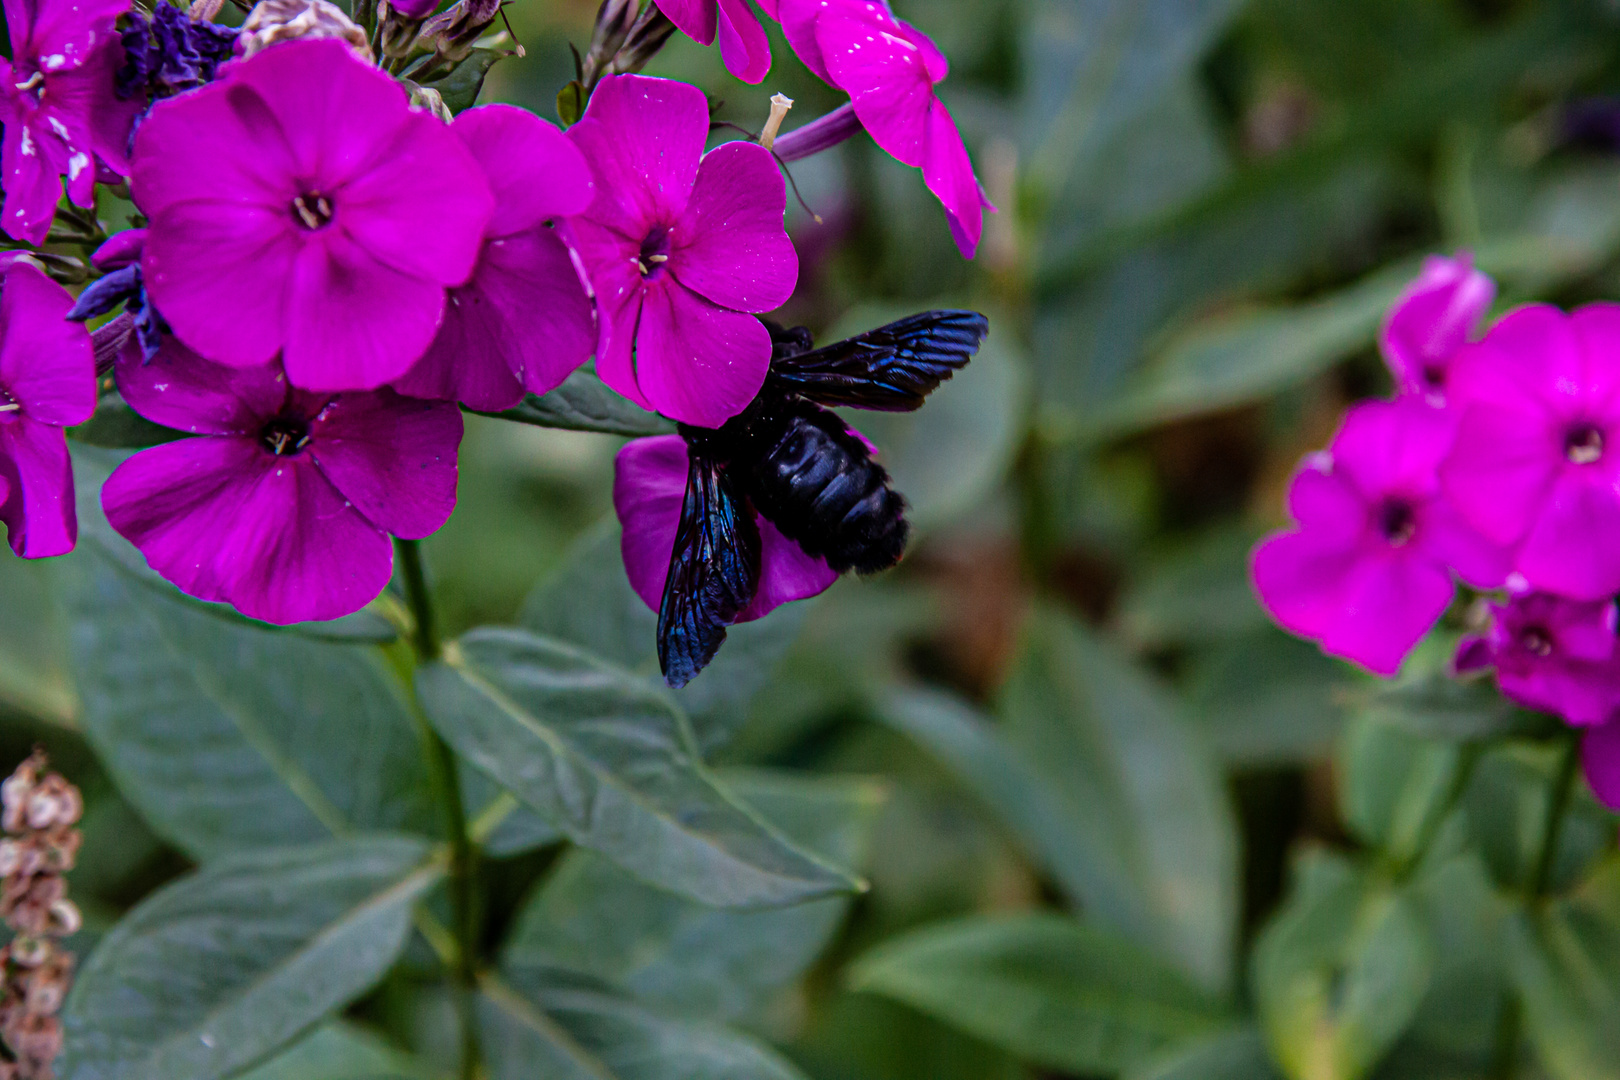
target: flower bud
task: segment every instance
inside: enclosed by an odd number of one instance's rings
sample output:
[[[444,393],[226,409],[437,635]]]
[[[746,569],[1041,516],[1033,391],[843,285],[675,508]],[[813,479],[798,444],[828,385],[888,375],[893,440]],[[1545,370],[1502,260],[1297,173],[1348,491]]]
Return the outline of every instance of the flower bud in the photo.
[[[260,0],[244,22],[239,42],[244,58],[251,57],[266,48],[284,41],[307,39],[336,39],[346,41],[355,55],[368,63],[373,59],[365,32],[339,8],[326,0]]]
[[[474,44],[499,15],[501,0],[459,0],[454,5],[427,21],[422,30],[420,40],[425,43],[432,42],[437,56],[453,64],[458,63],[471,54]]]

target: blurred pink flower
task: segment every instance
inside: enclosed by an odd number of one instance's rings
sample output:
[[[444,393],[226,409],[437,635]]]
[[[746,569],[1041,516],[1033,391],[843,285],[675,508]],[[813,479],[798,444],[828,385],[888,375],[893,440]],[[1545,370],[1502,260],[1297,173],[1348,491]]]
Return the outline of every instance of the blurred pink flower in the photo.
[[[741,80],[753,84],[759,84],[770,70],[771,56],[768,38],[746,0],[658,0],[658,6],[684,34],[703,45],[713,44],[718,33],[723,61],[728,71]]]
[[[1616,609],[1613,601],[1572,601],[1541,593],[1515,595],[1506,602],[1490,604],[1492,623],[1485,634],[1466,636],[1459,644],[1453,667],[1459,674],[1494,667],[1499,688],[1506,697],[1526,707],[1558,715],[1570,724],[1587,726],[1605,723],[1620,710],[1620,639],[1616,635]]]
[[[1589,786],[1600,801],[1612,810],[1620,811],[1620,719],[1615,719],[1586,731],[1582,745],[1582,764]]]
[[[1446,380],[1450,363],[1474,333],[1494,299],[1497,290],[1492,278],[1473,267],[1471,257],[1466,252],[1455,257],[1433,255],[1425,259],[1420,275],[1402,293],[1387,314],[1379,334],[1380,349],[1401,393],[1419,395],[1436,405],[1444,405]]]
[[[1455,445],[1440,469],[1442,484],[1459,511],[1494,544],[1516,547],[1515,567],[1531,587],[1577,599],[1605,599],[1620,589],[1620,470],[1620,304],[1593,304],[1568,315],[1546,304],[1522,307],[1500,320],[1480,343],[1466,347],[1451,366],[1447,402],[1461,416]]]
[[[1444,612],[1454,596],[1452,573],[1481,589],[1501,586],[1507,570],[1507,554],[1487,543],[1457,515],[1440,492],[1435,470],[1452,444],[1454,417],[1410,399],[1365,402],[1351,409],[1328,450],[1309,457],[1291,485],[1288,504],[1298,527],[1263,541],[1252,554],[1252,580],[1263,606],[1283,628],[1318,641],[1325,652],[1350,659],[1383,676],[1395,675],[1408,652]]]

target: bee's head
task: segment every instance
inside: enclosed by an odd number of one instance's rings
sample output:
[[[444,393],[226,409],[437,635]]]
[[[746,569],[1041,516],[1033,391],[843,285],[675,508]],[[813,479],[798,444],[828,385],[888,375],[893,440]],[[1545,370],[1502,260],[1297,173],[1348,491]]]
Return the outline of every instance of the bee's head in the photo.
[[[773,345],[772,360],[800,355],[813,349],[813,339],[809,330],[803,326],[786,328],[770,320],[761,320],[769,332]]]

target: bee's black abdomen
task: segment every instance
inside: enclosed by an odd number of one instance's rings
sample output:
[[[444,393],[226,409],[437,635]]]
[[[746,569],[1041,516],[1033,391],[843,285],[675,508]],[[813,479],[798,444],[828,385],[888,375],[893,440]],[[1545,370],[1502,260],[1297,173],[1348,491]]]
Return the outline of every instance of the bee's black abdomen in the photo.
[[[888,474],[871,456],[866,446],[834,415],[806,401],[788,404],[778,435],[747,470],[747,490],[757,510],[788,538],[798,543],[809,555],[825,558],[832,570],[871,573],[896,565],[903,554],[908,533],[904,499],[890,487]]]

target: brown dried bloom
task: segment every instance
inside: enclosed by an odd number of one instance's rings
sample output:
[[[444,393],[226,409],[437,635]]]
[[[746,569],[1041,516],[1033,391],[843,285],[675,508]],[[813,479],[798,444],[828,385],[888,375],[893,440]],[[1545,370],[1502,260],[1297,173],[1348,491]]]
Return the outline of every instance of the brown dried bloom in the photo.
[[[335,39],[347,41],[351,50],[357,57],[369,63],[373,58],[365,32],[341,9],[327,0],[261,0],[250,12],[242,27],[243,57],[249,57],[279,42],[303,39]]]
[[[83,835],[74,827],[84,811],[80,792],[57,773],[45,774],[46,756],[37,750],[0,785],[0,826],[7,835],[0,839],[0,914],[17,936],[0,951],[0,1035],[8,1060],[0,1060],[0,1080],[53,1080],[52,1063],[62,1050],[62,1028],[57,1016],[71,983],[75,958],[56,941],[77,932],[83,921],[77,908],[67,896],[63,873],[73,867]]]

